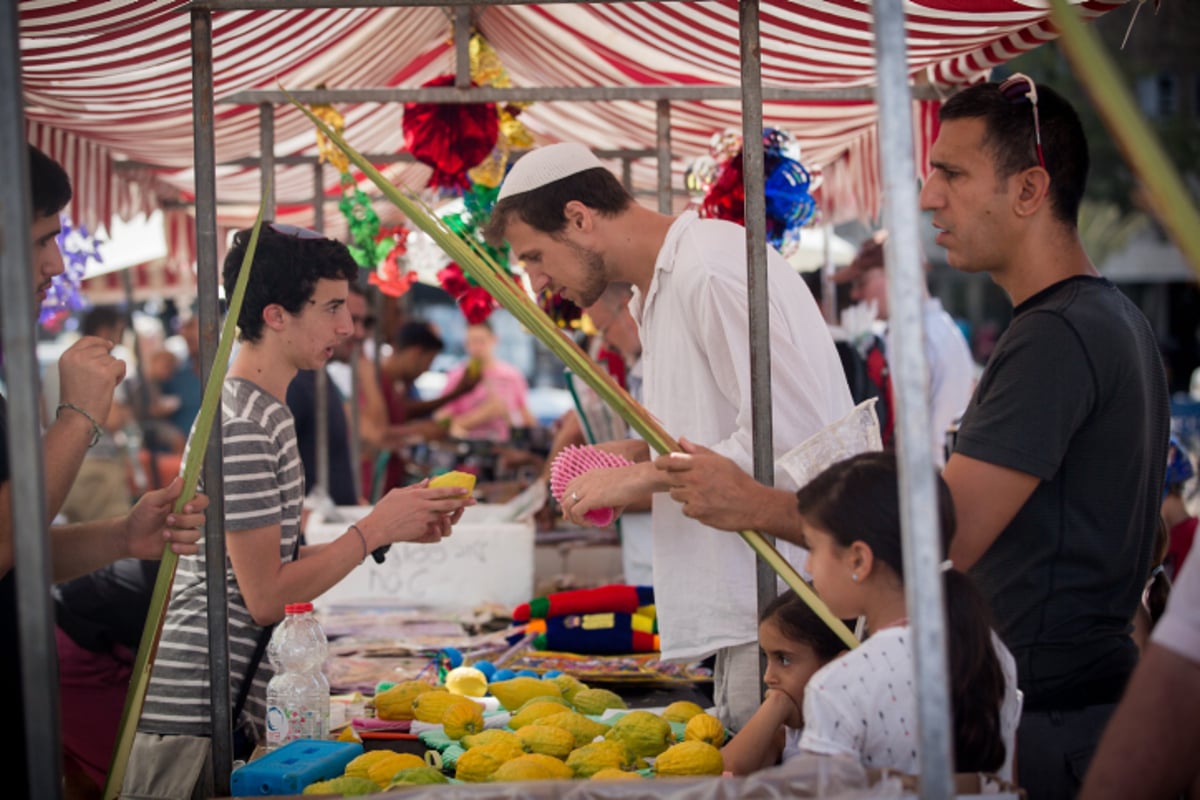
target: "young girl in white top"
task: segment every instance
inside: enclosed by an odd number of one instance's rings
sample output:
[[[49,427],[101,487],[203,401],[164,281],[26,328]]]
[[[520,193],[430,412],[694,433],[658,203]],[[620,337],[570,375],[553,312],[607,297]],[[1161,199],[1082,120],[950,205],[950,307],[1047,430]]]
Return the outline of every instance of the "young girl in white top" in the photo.
[[[796,494],[809,554],[806,568],[819,595],[839,618],[865,617],[868,636],[862,644],[819,670],[807,683],[802,707],[804,726],[798,746],[808,753],[856,756],[866,767],[895,769],[912,775],[918,771],[917,701],[904,587],[899,512],[899,483],[894,453],[864,453],[831,466]],[[990,772],[1011,780],[1015,732],[1021,709],[1014,658],[991,630],[987,607],[968,577],[946,565],[943,575],[948,617],[949,671],[955,768],[959,772]],[[953,534],[955,516],[949,491],[941,476],[937,476],[943,554]]]
[[[767,688],[762,705],[747,723],[722,750],[725,770],[736,775],[747,774],[776,764],[797,752],[802,724],[801,706],[806,685],[814,673],[845,651],[845,644],[791,589],[776,597],[762,613],[759,625],[759,645],[768,658],[764,679]]]

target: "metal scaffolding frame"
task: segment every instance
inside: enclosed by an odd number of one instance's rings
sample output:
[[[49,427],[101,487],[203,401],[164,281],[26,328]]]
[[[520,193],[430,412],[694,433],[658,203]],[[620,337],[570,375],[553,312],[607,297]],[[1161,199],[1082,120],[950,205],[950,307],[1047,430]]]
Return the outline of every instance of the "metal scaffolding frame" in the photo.
[[[742,0],[739,11],[742,69],[740,87],[617,87],[467,88],[462,56],[474,6],[530,4],[530,0],[444,0],[439,4],[412,0],[194,0],[188,7],[192,40],[196,193],[197,267],[202,375],[207,378],[216,352],[219,333],[212,33],[212,12],[225,10],[439,6],[454,8],[458,62],[455,87],[410,89],[298,90],[292,94],[303,102],[428,102],[653,100],[657,107],[658,208],[670,210],[670,101],[741,98],[746,164],[748,280],[756,478],[770,484],[773,473],[770,428],[769,322],[766,309],[766,249],[764,219],[761,131],[761,101],[808,98],[869,99],[877,96],[873,89],[802,91],[762,86],[758,30],[759,0]],[[894,348],[905,570],[910,617],[914,632],[921,766],[921,797],[939,800],[953,796],[949,709],[933,460],[928,448],[928,423],[920,299],[920,277],[910,102],[915,93],[907,80],[903,1],[876,0],[874,6],[884,182],[884,225],[893,232],[887,245],[889,303]],[[12,473],[15,568],[20,576],[39,576],[18,583],[29,767],[35,797],[60,798],[60,741],[53,610],[49,600],[50,555],[47,543],[36,391],[38,375],[34,350],[26,160],[20,74],[18,5],[0,3],[0,101],[5,108],[0,154],[18,166],[16,180],[0,185],[0,227],[14,233],[1,238],[0,279],[9,289],[3,297],[3,339],[10,401],[9,458],[31,468]],[[210,666],[214,730],[231,730],[225,571],[209,570]],[[297,159],[273,156],[273,104],[284,100],[279,92],[243,91],[221,101],[260,105],[262,156],[260,162],[264,175]],[[210,563],[225,562],[222,492],[211,491],[205,537]],[[228,790],[232,761],[232,737],[216,736],[213,743],[219,793]],[[222,486],[220,426],[215,426],[205,460],[205,486]],[[759,600],[774,591],[774,574],[768,569],[759,571]],[[314,200],[322,197],[319,163],[314,172]],[[631,152],[622,163],[627,184]]]

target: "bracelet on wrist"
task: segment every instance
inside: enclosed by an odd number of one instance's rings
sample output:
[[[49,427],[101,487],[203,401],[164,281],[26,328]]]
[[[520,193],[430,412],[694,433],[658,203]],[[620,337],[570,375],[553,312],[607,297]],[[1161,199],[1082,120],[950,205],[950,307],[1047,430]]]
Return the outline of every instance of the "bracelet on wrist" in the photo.
[[[357,533],[361,542],[363,550],[362,557],[359,562],[364,561],[369,553],[369,547],[365,535],[356,523],[350,523],[349,528]]]
[[[92,425],[92,438],[88,445],[89,449],[93,447],[99,442],[103,435],[104,431],[95,419],[84,409],[72,403],[66,402],[62,402],[57,405],[55,413],[56,420],[61,415],[61,411],[65,409],[73,411],[83,416]]]

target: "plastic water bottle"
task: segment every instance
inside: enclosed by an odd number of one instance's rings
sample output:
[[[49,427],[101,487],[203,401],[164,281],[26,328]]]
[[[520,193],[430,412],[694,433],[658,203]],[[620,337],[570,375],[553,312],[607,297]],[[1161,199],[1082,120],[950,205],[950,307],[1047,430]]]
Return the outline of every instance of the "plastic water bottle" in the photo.
[[[270,751],[296,739],[326,739],[329,732],[330,686],[323,670],[328,651],[327,639],[313,612],[312,603],[298,603],[286,605],[286,617],[276,628],[268,645],[267,655],[276,672],[267,686],[266,747]]]

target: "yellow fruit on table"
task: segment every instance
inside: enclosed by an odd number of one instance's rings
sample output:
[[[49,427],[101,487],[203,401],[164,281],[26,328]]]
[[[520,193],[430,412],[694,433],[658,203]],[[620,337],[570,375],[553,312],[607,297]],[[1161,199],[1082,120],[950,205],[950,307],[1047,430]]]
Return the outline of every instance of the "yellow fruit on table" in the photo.
[[[482,782],[490,779],[493,773],[506,762],[524,755],[524,751],[518,746],[500,742],[470,748],[457,758],[455,776],[459,780],[467,782]]]
[[[611,726],[593,720],[575,711],[561,711],[563,712],[539,718],[538,724],[562,728],[570,732],[574,737],[578,747],[592,742],[596,737],[604,735]]]
[[[590,780],[641,780],[642,776],[635,772],[610,767],[598,771],[591,776]]]
[[[530,724],[521,728],[516,735],[525,750],[530,753],[542,754],[561,759],[565,759],[577,745],[573,734],[565,729],[548,725]]]
[[[576,710],[586,715],[599,715],[608,709],[624,709],[628,706],[621,697],[612,691],[600,688],[589,688],[577,691],[571,701]]]
[[[491,776],[492,782],[543,780],[560,780],[571,779],[574,775],[573,771],[559,759],[539,754],[527,754],[503,763]]]
[[[386,757],[376,761],[369,766],[367,772],[367,777],[381,788],[385,787],[393,781],[395,774],[402,770],[424,765],[424,761],[420,757],[410,753],[398,753],[385,750],[380,752],[385,753]]]
[[[364,777],[350,776],[344,775],[330,780],[314,782],[305,787],[302,794],[307,795],[323,795],[362,796],[375,793],[379,788],[375,783]]]
[[[530,677],[523,676],[493,683],[489,687],[492,695],[497,698],[504,709],[511,711],[517,709],[533,697],[542,696],[561,696],[562,692],[556,684],[552,682]]]
[[[588,778],[604,768],[624,769],[632,766],[632,760],[627,750],[618,741],[602,740],[575,749],[568,756],[565,763],[571,768],[576,776],[582,778]]]
[[[412,703],[419,695],[428,692],[445,690],[427,683],[419,681],[405,681],[394,686],[375,696],[374,703],[377,718],[390,721],[409,720],[413,718]]]
[[[464,489],[468,495],[472,492],[476,483],[476,476],[470,473],[459,471],[450,471],[434,477],[429,481],[428,488],[435,488],[456,487]]]
[[[397,785],[425,785],[449,783],[449,779],[438,769],[427,766],[402,769],[397,772],[388,788]]]
[[[419,695],[413,700],[412,705],[413,718],[419,721],[434,724],[440,724],[447,709],[453,704],[463,702],[474,702],[448,692],[427,692]]]
[[[663,718],[671,722],[678,722],[685,723],[698,714],[705,713],[703,708],[694,702],[688,701],[676,701],[667,706],[661,714]]]
[[[651,757],[659,755],[676,741],[669,722],[650,711],[638,710],[627,713],[616,721],[605,735],[606,739],[621,742],[634,757]]]
[[[502,742],[508,742],[513,748],[522,749],[522,743],[515,733],[500,729],[486,729],[477,734],[464,736],[461,743],[465,750],[484,745]]]
[[[553,703],[559,705],[561,710],[574,710],[569,701],[564,698],[550,695],[540,695],[534,697],[527,701],[514,711],[513,714],[519,714],[531,706],[538,703]]]
[[[550,701],[538,701],[534,700],[522,706],[521,710],[513,714],[508,725],[511,729],[519,731],[523,727],[534,723],[543,717],[564,712],[565,708],[561,704]]]
[[[724,770],[723,760],[720,750],[707,743],[693,740],[675,744],[655,759],[654,768],[657,775],[669,776],[721,775]]]
[[[726,737],[726,731],[724,725],[715,717],[705,712],[692,717],[686,724],[684,737],[685,741],[701,741],[719,748],[723,745]]]
[[[572,700],[577,692],[583,689],[589,688],[586,684],[569,674],[563,673],[552,678],[546,679],[558,686],[563,697],[570,701]]]
[[[441,720],[446,736],[453,740],[460,740],[463,736],[480,733],[484,728],[484,721],[481,706],[473,700],[466,698],[461,698],[457,702],[448,707],[444,713]]]
[[[488,681],[484,673],[475,668],[467,666],[461,666],[448,671],[445,680],[445,687],[450,693],[462,696],[473,697],[482,697],[488,693]]]
[[[344,776],[368,778],[368,771],[371,766],[379,762],[397,754],[387,750],[371,750],[365,752],[348,762],[343,772]]]

